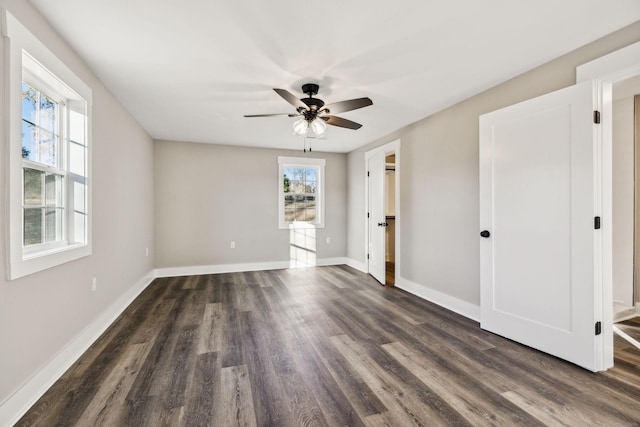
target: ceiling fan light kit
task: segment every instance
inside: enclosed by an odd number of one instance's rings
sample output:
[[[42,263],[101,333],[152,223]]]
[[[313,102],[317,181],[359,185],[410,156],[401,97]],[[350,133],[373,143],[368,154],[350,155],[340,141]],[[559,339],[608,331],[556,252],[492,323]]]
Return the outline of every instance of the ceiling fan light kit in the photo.
[[[330,112],[339,113],[350,111],[372,105],[374,103],[368,98],[360,98],[342,101],[325,105],[324,100],[312,97],[317,94],[319,89],[319,85],[311,83],[302,85],[302,92],[308,95],[308,97],[298,99],[297,97],[286,90],[274,88],[274,91],[290,104],[296,108],[296,113],[247,115],[243,117],[260,117],[279,116],[300,117],[293,124],[293,131],[295,135],[302,136],[307,136],[310,132],[317,136],[322,136],[326,130],[327,124],[339,127],[356,130],[363,126],[358,123],[336,116],[331,115]]]
[[[293,130],[294,134],[301,136],[307,134],[309,126],[309,124],[306,119],[302,118],[294,122],[293,126]]]

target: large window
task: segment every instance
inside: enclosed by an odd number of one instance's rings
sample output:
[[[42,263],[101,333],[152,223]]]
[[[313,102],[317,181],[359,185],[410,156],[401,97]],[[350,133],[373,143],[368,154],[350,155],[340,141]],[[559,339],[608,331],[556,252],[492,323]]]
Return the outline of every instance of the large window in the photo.
[[[9,278],[16,278],[91,254],[89,210],[90,203],[89,178],[89,127],[91,90],[11,15],[5,11],[4,37],[10,39],[9,77],[7,90],[9,101],[7,121],[9,130],[8,146],[9,160],[8,176],[9,188]]]
[[[297,222],[303,222],[315,225],[317,227],[324,227],[324,173],[325,159],[279,157],[279,222],[280,228],[288,228],[290,224]]]

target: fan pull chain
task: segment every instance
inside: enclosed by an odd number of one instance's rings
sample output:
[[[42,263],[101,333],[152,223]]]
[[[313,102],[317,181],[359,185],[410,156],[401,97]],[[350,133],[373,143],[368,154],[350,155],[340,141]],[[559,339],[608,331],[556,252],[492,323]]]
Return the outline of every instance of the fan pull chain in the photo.
[[[304,139],[303,148],[303,152],[306,153],[307,151],[307,142],[308,144],[308,151],[311,152],[312,152],[311,143],[309,140],[309,139],[305,134]]]

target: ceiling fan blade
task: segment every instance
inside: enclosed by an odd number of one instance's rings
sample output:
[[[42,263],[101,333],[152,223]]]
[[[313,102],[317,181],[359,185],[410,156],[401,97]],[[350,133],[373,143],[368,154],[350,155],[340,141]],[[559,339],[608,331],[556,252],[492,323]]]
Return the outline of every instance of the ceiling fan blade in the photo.
[[[244,115],[243,117],[251,118],[249,117],[263,117],[282,116],[289,116],[289,117],[293,116],[297,116],[297,114],[295,115],[287,113],[281,113],[277,114],[264,114]]]
[[[289,103],[298,109],[302,108],[304,110],[309,110],[309,107],[294,95],[287,91],[288,90],[274,88],[273,90]]]
[[[362,125],[358,123],[340,117],[329,115],[320,117],[324,120],[330,125],[351,129],[356,130],[362,127]]]
[[[321,109],[323,110],[327,109],[331,113],[340,113],[350,111],[368,106],[373,105],[372,99],[365,97],[364,98],[360,98],[342,101],[326,105]]]

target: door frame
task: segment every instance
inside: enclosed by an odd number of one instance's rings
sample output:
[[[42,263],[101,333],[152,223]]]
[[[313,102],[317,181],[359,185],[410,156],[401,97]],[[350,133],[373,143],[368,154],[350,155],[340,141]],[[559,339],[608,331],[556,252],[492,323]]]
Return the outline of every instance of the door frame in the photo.
[[[400,191],[400,182],[401,170],[400,152],[401,140],[398,139],[365,152],[365,173],[364,177],[365,181],[365,192],[364,217],[365,233],[364,252],[365,256],[364,263],[366,273],[369,273],[369,260],[368,256],[370,235],[369,230],[369,222],[371,218],[366,217],[369,210],[369,182],[367,174],[369,167],[369,159],[382,151],[386,156],[390,154],[395,154],[396,163],[395,180],[395,213],[396,217],[395,226],[395,264],[394,281],[397,285],[400,275],[401,253],[400,243],[401,239],[401,218]]]
[[[638,42],[576,67],[576,83],[592,80],[597,83],[594,95],[594,110],[601,111],[601,126],[597,127],[595,138],[600,140],[602,149],[598,164],[594,165],[599,171],[601,191],[601,198],[599,202],[602,210],[602,237],[600,257],[596,261],[600,266],[599,272],[602,279],[600,289],[596,289],[596,310],[600,311],[604,336],[613,336],[613,326],[612,273],[613,269],[612,262],[613,249],[612,242],[612,200],[612,147],[613,143],[612,130],[612,92],[614,83],[640,75],[640,42]],[[602,348],[596,354],[605,356],[599,361],[606,366],[613,366],[613,340],[604,340]]]

